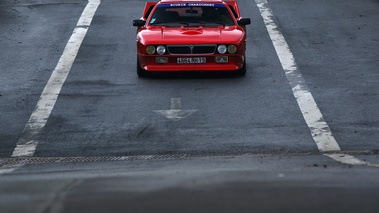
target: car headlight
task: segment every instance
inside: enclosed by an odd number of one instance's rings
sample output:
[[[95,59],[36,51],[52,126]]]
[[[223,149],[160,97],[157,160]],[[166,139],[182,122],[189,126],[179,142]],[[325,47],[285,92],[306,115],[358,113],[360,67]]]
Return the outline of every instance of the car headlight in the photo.
[[[165,54],[166,50],[165,46],[159,45],[161,46],[158,46],[156,50],[159,55],[161,55]]]
[[[222,54],[226,53],[227,49],[226,45],[219,45],[217,49],[220,54]]]
[[[236,45],[229,45],[227,49],[230,54],[235,54],[237,52],[237,48]]]
[[[150,54],[154,54],[156,50],[154,46],[150,45],[146,47],[146,50],[147,54],[152,55]]]

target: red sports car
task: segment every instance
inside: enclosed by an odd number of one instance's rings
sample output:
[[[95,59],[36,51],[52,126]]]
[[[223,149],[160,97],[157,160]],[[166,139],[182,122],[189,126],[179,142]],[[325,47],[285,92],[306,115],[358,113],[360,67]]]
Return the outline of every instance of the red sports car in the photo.
[[[145,76],[151,72],[158,71],[233,71],[242,75],[246,73],[246,61],[245,57],[246,41],[246,30],[245,25],[250,24],[250,19],[241,17],[237,1],[208,0],[162,0],[158,2],[147,2],[142,17],[138,20],[133,20],[133,26],[138,26],[137,35],[137,72],[138,76]]]

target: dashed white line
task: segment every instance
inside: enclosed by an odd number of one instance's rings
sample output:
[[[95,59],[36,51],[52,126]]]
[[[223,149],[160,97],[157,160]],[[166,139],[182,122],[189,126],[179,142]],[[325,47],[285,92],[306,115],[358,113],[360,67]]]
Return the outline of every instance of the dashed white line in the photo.
[[[34,155],[38,142],[38,137],[46,124],[54,107],[62,87],[69,73],[73,63],[76,57],[82,42],[83,41],[94,15],[101,1],[99,0],[89,0],[79,19],[75,28],[58,62],[58,63],[46,85],[34,110],[24,128],[22,135],[19,139],[16,147],[13,152],[12,157],[25,157]],[[0,174],[9,173],[21,165],[17,165],[14,169],[10,168],[3,168],[0,170]]]
[[[296,99],[303,116],[309,128],[313,138],[320,152],[341,151],[340,147],[332,134],[331,130],[322,115],[297,65],[294,57],[283,35],[280,31],[273,18],[274,16],[272,10],[270,9],[266,0],[255,0],[275,49],[287,79],[292,89],[293,94]],[[354,165],[360,165],[379,166],[377,165],[362,161],[348,154],[324,154],[324,155],[342,163]]]

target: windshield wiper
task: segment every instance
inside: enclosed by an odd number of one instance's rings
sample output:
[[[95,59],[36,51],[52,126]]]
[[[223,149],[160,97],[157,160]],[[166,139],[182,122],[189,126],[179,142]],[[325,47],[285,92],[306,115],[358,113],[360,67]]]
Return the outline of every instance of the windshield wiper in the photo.
[[[196,22],[192,22],[188,23],[186,22],[182,22],[179,24],[184,25],[187,27],[198,27],[202,26],[202,23]]]
[[[180,25],[184,25],[189,26],[189,23],[185,22],[181,22]]]
[[[176,23],[178,22],[153,22],[155,23],[151,23],[150,25],[155,26],[160,26],[173,27],[184,26],[182,25],[189,27],[195,26],[195,25],[190,25],[190,23],[184,22]],[[196,27],[197,26],[199,25],[196,25]]]
[[[225,27],[225,23],[221,22],[216,22],[212,23],[211,21],[211,23],[207,23],[207,25],[216,25],[214,24],[219,25],[223,25],[221,26]]]
[[[205,27],[211,28],[216,27],[220,25],[224,27],[225,27],[225,23],[221,22],[210,22],[203,21],[199,22],[199,25]]]

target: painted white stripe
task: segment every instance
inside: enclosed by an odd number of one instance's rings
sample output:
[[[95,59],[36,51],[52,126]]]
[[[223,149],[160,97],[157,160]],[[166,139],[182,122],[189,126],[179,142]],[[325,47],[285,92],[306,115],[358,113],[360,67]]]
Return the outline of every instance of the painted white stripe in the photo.
[[[274,46],[285,73],[304,118],[311,131],[312,136],[316,143],[319,150],[324,152],[327,151],[337,151],[341,149],[332,135],[330,129],[324,119],[303,77],[296,64],[295,59],[285,39],[279,30],[273,19],[273,15],[271,9],[267,7],[267,0],[256,0],[257,4]]]
[[[378,163],[374,163],[363,161],[362,161],[358,159],[353,156],[346,154],[324,154],[324,155],[329,157],[335,160],[345,164],[354,165],[364,165],[374,167],[379,167],[379,165]]]
[[[313,138],[320,152],[337,151],[341,150],[330,129],[318,107],[297,65],[294,57],[284,37],[280,31],[273,18],[274,16],[272,11],[268,6],[268,2],[265,0],[255,0],[275,49],[287,79],[288,80],[303,116],[309,128]],[[345,154],[342,155],[326,154],[325,155],[335,160],[346,164],[357,165],[375,165],[359,160],[352,156]]]
[[[39,100],[24,129],[22,135],[19,139],[11,157],[18,157],[33,156],[38,144],[38,136],[42,131],[54,107],[62,87],[70,71],[72,65],[76,57],[82,42],[85,36],[95,13],[101,1],[99,0],[89,0],[67,44],[59,61],[41,95]]]
[[[18,164],[14,165],[7,165],[0,167],[0,176],[4,174],[10,173],[14,171],[20,167],[24,165],[22,164]]]

